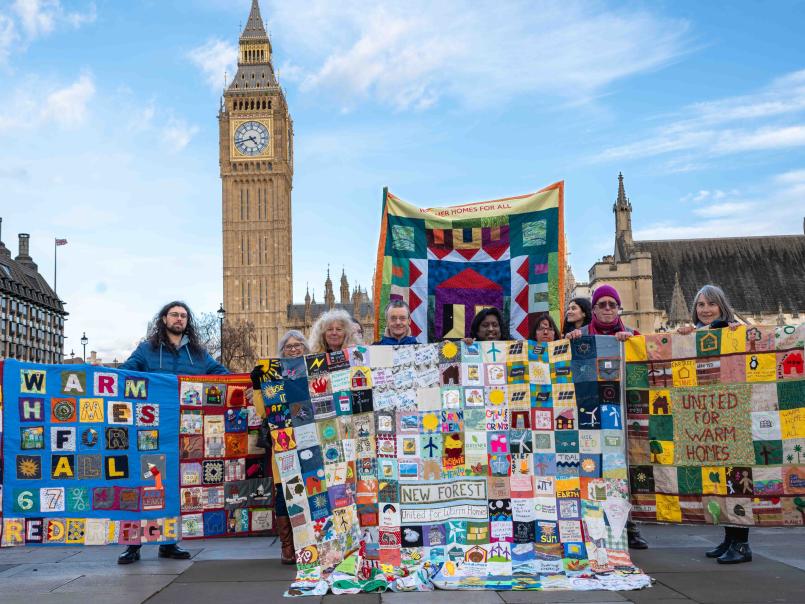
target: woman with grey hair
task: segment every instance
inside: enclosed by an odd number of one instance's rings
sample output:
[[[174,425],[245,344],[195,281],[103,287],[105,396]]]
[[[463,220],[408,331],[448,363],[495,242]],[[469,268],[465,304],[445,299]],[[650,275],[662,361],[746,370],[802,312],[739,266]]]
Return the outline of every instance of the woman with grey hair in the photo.
[[[386,322],[383,338],[374,344],[387,345],[405,345],[416,344],[417,340],[411,335],[410,322],[410,309],[407,303],[401,299],[392,299],[386,306],[384,313]]]
[[[271,469],[275,487],[275,515],[277,531],[281,544],[281,564],[295,564],[296,560],[295,549],[293,541],[293,529],[290,521],[279,473],[275,458],[271,454]],[[297,330],[288,330],[280,339],[278,343],[278,357],[283,358],[293,358],[300,357],[310,352],[303,334]],[[257,365],[252,371],[250,375],[253,387],[253,401],[256,411],[263,419],[265,428],[267,428],[266,419],[267,414],[262,396],[261,383],[264,373],[262,365]]]
[[[277,353],[280,358],[289,358],[301,356],[310,353],[310,349],[304,335],[298,330],[292,329],[287,331],[279,341],[278,346]]]
[[[691,318],[693,326],[688,325],[679,327],[677,331],[681,334],[688,334],[697,329],[708,328],[713,328],[713,323],[717,323],[717,327],[738,326],[734,312],[723,290],[716,285],[706,284],[695,295],[691,310]]]
[[[682,334],[689,334],[695,330],[706,329],[716,329],[728,327],[735,328],[738,324],[733,310],[723,290],[719,287],[708,283],[698,291],[694,299],[691,311],[693,326],[682,326],[677,331]],[[745,526],[724,526],[724,539],[719,545],[705,553],[706,558],[715,558],[719,564],[737,564],[752,561],[752,553],[749,544],[749,528]],[[731,472],[741,472],[732,467]],[[748,475],[744,471],[743,478]],[[742,477],[738,475],[736,482]]]
[[[333,352],[354,346],[361,343],[358,337],[357,329],[351,317],[347,311],[340,309],[330,309],[322,314],[314,323],[310,331],[309,344],[311,353]]]

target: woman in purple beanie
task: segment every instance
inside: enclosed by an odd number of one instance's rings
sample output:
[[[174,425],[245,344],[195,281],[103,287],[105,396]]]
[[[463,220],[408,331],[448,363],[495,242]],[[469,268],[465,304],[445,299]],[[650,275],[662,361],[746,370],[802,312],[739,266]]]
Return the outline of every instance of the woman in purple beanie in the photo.
[[[620,341],[624,341],[633,335],[640,335],[637,331],[625,326],[619,314],[621,303],[620,297],[616,289],[610,285],[601,285],[594,290],[592,298],[592,319],[590,323],[567,334],[566,338],[575,339],[584,336],[607,335],[614,336]],[[630,519],[626,524],[629,549],[647,549],[648,543],[642,538],[638,526]]]
[[[626,327],[620,317],[621,300],[617,291],[613,286],[604,284],[594,290],[592,298],[592,319],[590,323],[567,334],[568,339],[575,339],[582,336],[591,335],[613,335],[620,341],[624,341],[633,335],[639,335],[638,331]]]

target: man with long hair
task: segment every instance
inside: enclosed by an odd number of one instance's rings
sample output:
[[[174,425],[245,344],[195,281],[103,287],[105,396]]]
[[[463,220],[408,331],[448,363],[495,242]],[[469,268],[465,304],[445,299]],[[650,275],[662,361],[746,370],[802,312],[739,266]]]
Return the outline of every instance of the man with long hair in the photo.
[[[150,323],[146,339],[142,341],[131,355],[118,369],[181,375],[201,375],[230,373],[226,367],[214,360],[199,341],[194,318],[186,303],[179,301],[174,301],[163,306]],[[174,544],[160,546],[158,556],[165,558],[186,559],[190,558],[190,553]],[[118,559],[118,564],[129,564],[140,560],[140,545],[130,545]]]

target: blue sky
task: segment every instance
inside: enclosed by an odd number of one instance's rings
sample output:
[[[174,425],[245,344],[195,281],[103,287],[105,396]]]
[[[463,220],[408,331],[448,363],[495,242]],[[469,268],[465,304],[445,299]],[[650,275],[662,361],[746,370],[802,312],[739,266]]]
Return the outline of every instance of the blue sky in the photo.
[[[382,186],[421,206],[448,205],[533,191],[560,179],[566,182],[566,221],[571,265],[581,281],[594,261],[612,250],[617,173],[623,171],[638,239],[802,233],[805,199],[805,45],[796,25],[805,23],[803,2],[477,2],[261,1],[261,9],[272,38],[274,57],[295,123],[295,173],[293,199],[295,299],[302,300],[307,282],[321,300],[326,261],[337,276],[344,266],[352,282],[369,286],[376,249]],[[114,1],[0,0],[0,208],[4,241],[16,256],[18,232],[30,232],[33,258],[50,281],[53,273],[53,237],[67,237],[70,245],[60,248],[58,290],[69,311],[66,351],[78,350],[82,331],[105,360],[125,358],[162,302],[179,296],[199,312],[216,310],[222,297],[220,199],[216,114],[225,71],[232,75],[239,28],[248,16],[249,0]]]

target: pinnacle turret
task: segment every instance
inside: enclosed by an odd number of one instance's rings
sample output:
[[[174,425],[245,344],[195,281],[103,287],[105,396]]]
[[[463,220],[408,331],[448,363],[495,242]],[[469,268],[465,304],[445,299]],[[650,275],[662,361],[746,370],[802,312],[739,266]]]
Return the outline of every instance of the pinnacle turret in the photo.
[[[677,326],[686,323],[689,319],[689,313],[680,282],[679,273],[675,272],[675,282],[672,294],[671,302],[668,314],[669,324],[672,326]]]

